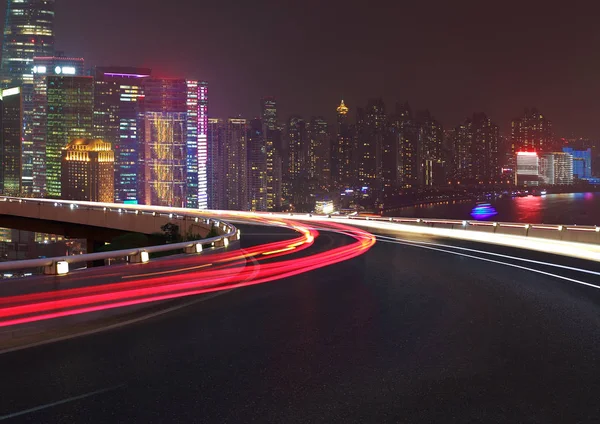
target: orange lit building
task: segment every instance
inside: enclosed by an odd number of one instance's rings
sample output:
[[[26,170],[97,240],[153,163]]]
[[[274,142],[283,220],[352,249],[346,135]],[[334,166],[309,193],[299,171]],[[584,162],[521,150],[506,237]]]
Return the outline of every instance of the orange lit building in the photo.
[[[63,148],[62,155],[61,190],[62,198],[69,200],[104,202],[114,202],[114,154],[111,144],[100,139],[76,139]]]

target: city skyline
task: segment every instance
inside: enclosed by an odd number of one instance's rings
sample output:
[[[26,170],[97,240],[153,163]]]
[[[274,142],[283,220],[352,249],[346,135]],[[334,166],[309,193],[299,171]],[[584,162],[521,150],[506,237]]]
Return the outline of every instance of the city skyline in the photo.
[[[181,7],[171,9],[148,3],[141,11],[132,0],[108,0],[99,4],[86,4],[72,0],[56,2],[56,48],[72,56],[85,57],[89,66],[118,64],[152,68],[155,76],[185,76],[209,81],[212,88],[211,117],[225,117],[241,115],[249,119],[259,116],[258,98],[269,94],[279,99],[280,115],[325,116],[328,121],[336,120],[331,109],[342,97],[350,108],[366,103],[369,98],[382,96],[385,102],[408,101],[415,110],[429,108],[445,126],[456,125],[475,112],[484,112],[499,124],[502,134],[507,134],[511,120],[527,106],[541,109],[554,121],[557,135],[595,138],[600,132],[594,118],[600,111],[595,99],[595,75],[600,64],[591,54],[574,57],[577,52],[592,52],[595,37],[593,26],[585,24],[592,15],[569,19],[573,12],[546,5],[542,9],[530,4],[521,5],[518,14],[507,7],[483,13],[468,5],[440,4],[433,6],[384,4],[374,9],[359,8],[354,2],[330,2],[313,13],[315,2],[310,2],[280,10],[267,1],[245,5],[209,4],[180,0]],[[95,16],[95,22],[111,21],[111,31],[99,33],[84,16]],[[394,19],[412,15],[400,25]],[[541,15],[541,19],[527,20],[529,15]],[[200,16],[204,25],[196,25]],[[160,25],[161,31],[149,30]],[[117,7],[122,13],[111,13]],[[246,63],[242,71],[238,63]]]

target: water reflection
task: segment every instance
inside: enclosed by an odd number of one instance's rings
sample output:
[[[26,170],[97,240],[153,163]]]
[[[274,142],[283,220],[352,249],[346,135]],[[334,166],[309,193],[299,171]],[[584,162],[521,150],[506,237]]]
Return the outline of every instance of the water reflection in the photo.
[[[472,217],[477,220],[485,220],[490,218],[498,214],[496,210],[491,204],[487,203],[478,203],[477,206],[472,209],[471,214]]]

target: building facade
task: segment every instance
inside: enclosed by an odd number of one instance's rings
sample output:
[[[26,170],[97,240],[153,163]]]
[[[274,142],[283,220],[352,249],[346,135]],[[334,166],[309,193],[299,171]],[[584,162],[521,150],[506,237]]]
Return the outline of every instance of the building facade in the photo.
[[[525,110],[524,116],[513,120],[511,124],[511,150],[514,155],[517,152],[543,152],[552,150],[554,146],[552,127],[552,123],[541,114],[537,109],[534,108]]]
[[[219,210],[226,209],[226,197],[225,193],[226,183],[225,152],[226,128],[225,122],[221,119],[213,118],[208,118],[207,147],[208,152],[207,159],[207,180],[208,202],[208,208],[214,210]]]
[[[249,210],[248,185],[248,147],[247,143],[248,129],[248,120],[241,118],[229,118],[226,123],[225,133],[224,160],[224,193],[225,197],[224,202],[225,209],[232,210]]]
[[[93,104],[94,84],[93,77],[53,75],[47,77],[47,131],[45,151],[46,169],[45,193],[48,197],[61,198],[61,167],[62,151],[72,140],[91,137],[93,130]]]
[[[62,151],[61,193],[63,199],[72,200],[112,203],[114,198],[114,155],[111,144],[98,139],[77,139],[70,142]]]
[[[249,122],[247,141],[248,151],[248,190],[249,208],[253,211],[267,211],[267,153],[262,121],[259,119],[254,119]]]
[[[337,120],[336,135],[332,144],[331,157],[331,173],[333,185],[338,189],[350,187],[353,183],[354,175],[352,152],[352,137],[348,114],[349,109],[342,100],[336,110],[337,114]]]
[[[0,90],[0,194],[12,196],[19,196],[21,192],[22,162],[22,145],[21,143],[23,131],[23,99],[20,86],[19,87]]]

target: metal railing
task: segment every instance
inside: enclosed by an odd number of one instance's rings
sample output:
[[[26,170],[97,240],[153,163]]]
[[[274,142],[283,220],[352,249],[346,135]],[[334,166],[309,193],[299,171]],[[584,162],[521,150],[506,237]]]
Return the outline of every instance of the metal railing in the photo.
[[[173,220],[183,220],[190,219],[197,223],[201,222],[206,224],[211,228],[214,224],[223,234],[210,238],[184,242],[112,251],[57,257],[0,262],[0,271],[24,270],[35,268],[44,268],[44,274],[66,274],[69,270],[69,264],[82,263],[89,263],[97,261],[124,258],[133,263],[144,263],[150,260],[149,254],[170,251],[182,250],[186,253],[202,253],[204,245],[210,245],[216,247],[227,247],[231,242],[239,240],[240,232],[234,225],[211,218],[201,218],[178,210],[178,213],[161,211],[159,206],[153,212],[152,207],[140,207],[136,205],[121,205],[113,204],[109,206],[95,206],[89,202],[56,201],[45,199],[25,199],[9,197],[0,197],[0,202],[37,203],[53,203],[55,207],[66,207],[72,210],[88,211],[93,210],[100,210],[107,213],[128,214],[140,214],[166,217]]]

